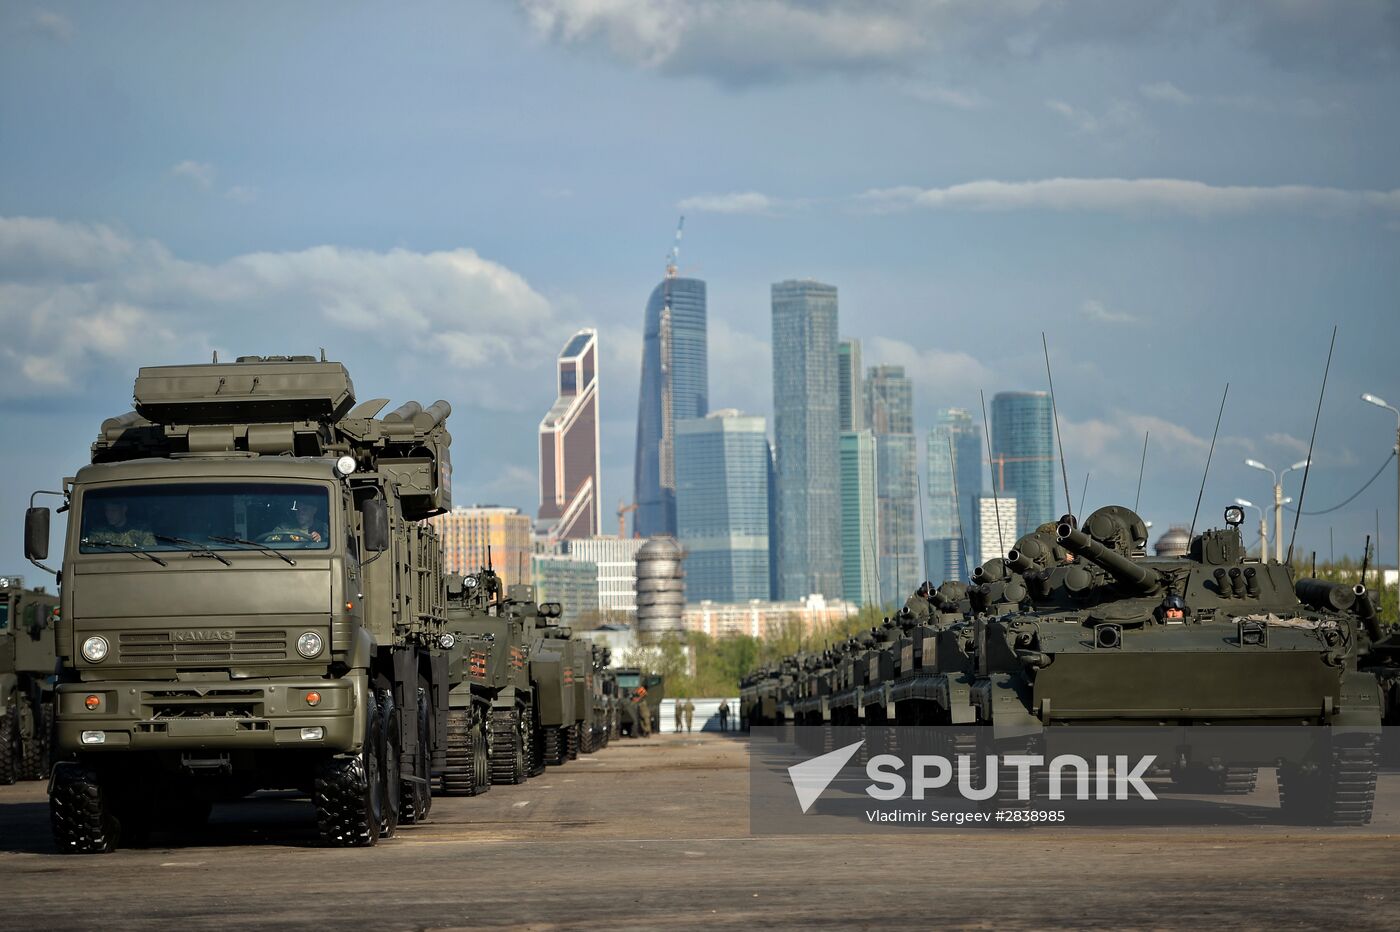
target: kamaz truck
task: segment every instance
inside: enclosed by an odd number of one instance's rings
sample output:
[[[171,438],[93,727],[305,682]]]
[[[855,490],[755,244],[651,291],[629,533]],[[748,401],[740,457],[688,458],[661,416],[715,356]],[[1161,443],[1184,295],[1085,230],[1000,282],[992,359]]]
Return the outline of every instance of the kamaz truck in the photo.
[[[449,405],[409,402],[381,417],[387,398],[357,404],[347,369],[320,356],[241,357],[234,362],[142,368],[134,384],[134,410],[103,422],[89,464],[62,485],[67,532],[62,558],[56,729],[58,749],[70,759],[54,768],[49,789],[52,828],[58,847],[64,852],[104,852],[155,829],[187,826],[207,817],[211,802],[266,789],[298,789],[312,796],[321,839],[332,846],[368,846],[426,811],[433,772],[445,766],[448,696],[445,591],[440,544],[426,518],[450,509]],[[25,555],[38,565],[47,559],[50,511],[32,506],[26,514]]]
[[[56,659],[54,633],[58,604],[58,597],[41,589],[26,589],[22,578],[14,575],[0,576],[0,784],[11,784],[19,780],[44,779],[49,773]]]

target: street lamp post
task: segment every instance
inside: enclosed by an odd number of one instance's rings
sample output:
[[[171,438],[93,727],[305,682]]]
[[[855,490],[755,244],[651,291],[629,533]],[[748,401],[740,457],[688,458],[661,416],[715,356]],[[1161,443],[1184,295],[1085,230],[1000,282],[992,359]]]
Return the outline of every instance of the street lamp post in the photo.
[[[1268,533],[1266,517],[1263,508],[1241,498],[1236,498],[1235,503],[1243,507],[1253,508],[1259,513],[1260,553],[1259,559],[1261,563],[1267,563],[1268,553]]]
[[[1397,428],[1396,451],[1400,454],[1400,410],[1388,404],[1382,399],[1370,393],[1363,393],[1360,398],[1365,402],[1389,410],[1397,416]],[[1400,465],[1397,465],[1397,533],[1396,537],[1397,555],[1397,585],[1400,586]],[[1381,590],[1384,590],[1384,574],[1378,565],[1378,572],[1381,583]]]
[[[1288,472],[1306,467],[1310,463],[1307,459],[1298,462],[1279,472],[1254,459],[1245,459],[1245,465],[1254,468],[1269,472],[1273,479],[1274,505],[1275,515],[1274,526],[1275,548],[1275,562],[1282,564],[1284,560],[1282,527],[1284,498],[1283,493],[1283,478]]]

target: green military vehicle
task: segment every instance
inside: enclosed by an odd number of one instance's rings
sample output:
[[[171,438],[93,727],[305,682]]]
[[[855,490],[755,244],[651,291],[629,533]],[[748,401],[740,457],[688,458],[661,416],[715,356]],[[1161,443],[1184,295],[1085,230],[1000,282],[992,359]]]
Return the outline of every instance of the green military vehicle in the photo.
[[[638,668],[619,668],[614,671],[617,683],[620,708],[620,720],[619,735],[631,737],[646,737],[653,732],[659,730],[661,724],[660,709],[664,696],[664,676],[648,673]],[[648,715],[643,715],[641,707],[645,703]]]
[[[538,748],[537,765],[559,766],[577,757],[579,735],[578,722],[583,713],[575,709],[579,697],[575,682],[584,678],[586,672],[575,667],[577,657],[570,629],[547,621],[534,628],[529,655],[530,673],[536,699],[536,727],[535,738]],[[551,606],[547,611],[541,604],[546,619],[557,618],[561,611],[556,603],[544,603]]]
[[[442,775],[442,790],[449,795],[475,795],[495,784],[519,784],[528,779],[533,752],[534,701],[528,661],[529,636],[535,622],[516,609],[517,604],[506,599],[499,577],[490,568],[462,576],[448,577],[448,624],[452,686],[448,730],[447,766]],[[538,611],[552,611],[553,606],[532,606],[529,587],[511,587],[515,593]]]
[[[21,576],[0,576],[0,784],[11,784],[18,780],[33,780],[47,778],[50,767],[56,656],[53,632],[57,621],[58,597],[41,588],[26,589]]]
[[[607,745],[611,732],[611,688],[613,684],[611,675],[607,670],[609,651],[581,638],[573,640],[575,655],[575,669],[585,671],[584,676],[575,678],[575,708],[578,715],[578,749],[580,753],[592,753]]]
[[[446,765],[447,655],[440,645],[446,614],[441,547],[427,518],[450,509],[449,405],[407,403],[381,418],[386,398],[357,404],[347,369],[321,356],[241,357],[236,362],[142,368],[134,384],[135,411],[104,421],[88,465],[63,484],[68,530],[62,559],[61,620],[58,629],[57,744],[71,760],[56,766],[50,785],[51,825],[60,851],[106,852],[154,827],[198,823],[212,802],[267,788],[294,788],[312,795],[320,837],[330,845],[366,847],[427,810],[432,772]],[[38,564],[47,557],[49,510],[31,507],[26,516],[26,556]]]

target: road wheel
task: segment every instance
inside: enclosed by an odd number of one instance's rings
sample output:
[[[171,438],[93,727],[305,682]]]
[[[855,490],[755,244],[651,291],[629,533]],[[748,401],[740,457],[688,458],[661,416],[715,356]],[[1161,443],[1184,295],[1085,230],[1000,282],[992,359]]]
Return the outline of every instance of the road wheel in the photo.
[[[383,808],[383,784],[380,772],[381,718],[372,712],[366,716],[366,730],[360,752],[354,756],[327,758],[318,768],[313,795],[320,837],[325,844],[340,847],[365,847],[377,844]]]
[[[456,796],[471,795],[474,773],[472,751],[472,725],[470,709],[453,709],[448,712],[447,741],[447,763],[441,777],[441,787],[445,795]]]
[[[106,853],[115,850],[119,840],[120,826],[112,810],[109,789],[103,785],[95,771],[75,763],[61,763],[55,769],[50,795],[50,822],[56,846],[61,853],[85,854]]]

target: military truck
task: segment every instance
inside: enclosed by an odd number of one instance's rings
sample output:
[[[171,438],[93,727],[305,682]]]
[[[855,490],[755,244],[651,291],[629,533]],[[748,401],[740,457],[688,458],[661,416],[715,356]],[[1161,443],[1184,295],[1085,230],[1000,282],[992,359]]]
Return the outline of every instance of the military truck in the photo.
[[[607,746],[611,737],[616,685],[615,678],[608,668],[610,661],[610,650],[580,639],[575,641],[582,653],[580,661],[588,671],[580,704],[585,708],[585,718],[580,721],[579,747],[580,753],[591,753]]]
[[[11,784],[19,780],[35,780],[47,777],[50,767],[56,658],[54,630],[57,619],[58,597],[40,588],[26,589],[22,576],[0,576],[0,784]]]
[[[441,547],[427,518],[450,509],[449,405],[409,402],[381,417],[387,398],[357,404],[348,371],[323,355],[240,357],[236,362],[141,368],[134,384],[134,410],[103,422],[89,464],[62,485],[67,524],[56,647],[61,663],[57,695],[57,744],[72,760],[56,766],[50,785],[51,823],[61,852],[104,852],[158,827],[196,823],[207,816],[211,802],[266,788],[296,788],[311,795],[325,844],[366,847],[395,831],[401,811],[418,818],[426,808],[432,771],[445,765],[448,700],[447,655],[440,645],[446,619]],[[48,556],[49,510],[32,506],[26,516],[25,555],[38,565]]]
[[[614,671],[617,683],[620,708],[620,735],[631,737],[647,737],[652,732],[659,730],[661,724],[660,709],[664,696],[664,676],[648,673],[635,668],[619,668]],[[649,713],[650,730],[646,730],[640,706],[644,703]]]
[[[571,641],[571,629],[552,623],[563,612],[557,603],[546,603],[540,606],[543,622],[534,628],[529,657],[530,673],[536,701],[535,740],[539,746],[537,764],[559,766],[577,757],[579,733],[577,725],[583,712],[575,710],[579,697],[575,682],[585,676],[584,671],[576,669],[575,643]]]

